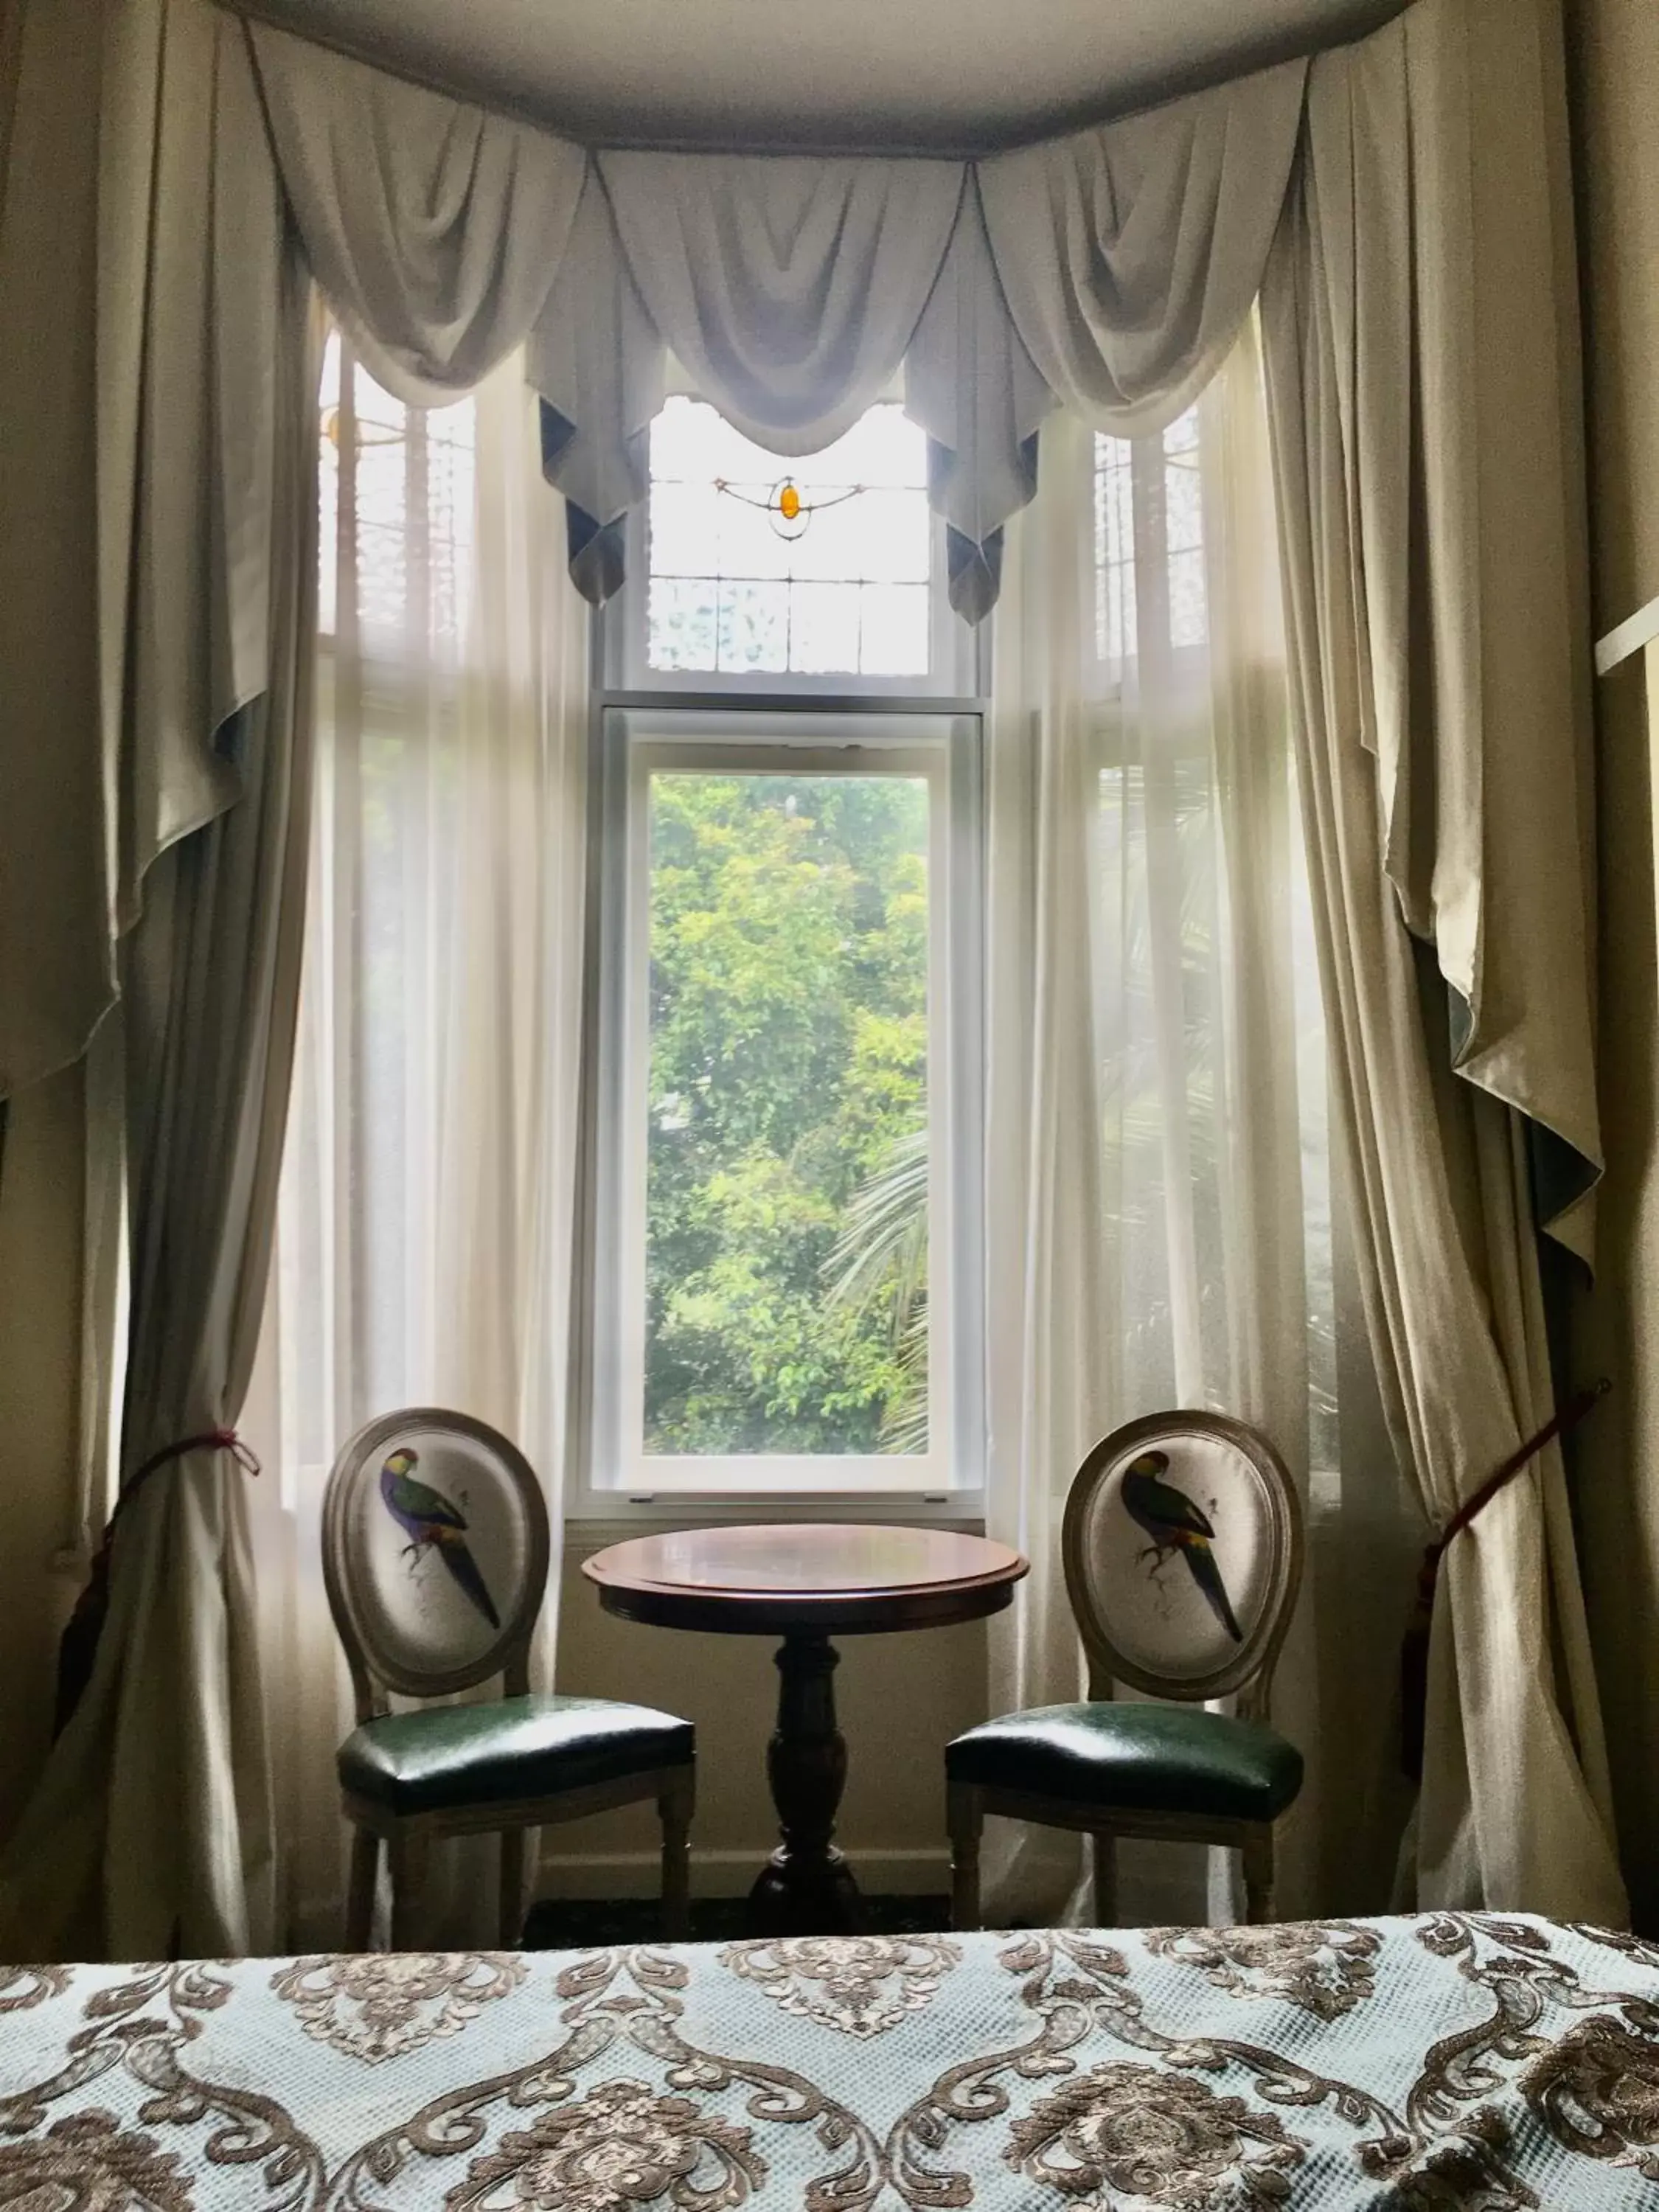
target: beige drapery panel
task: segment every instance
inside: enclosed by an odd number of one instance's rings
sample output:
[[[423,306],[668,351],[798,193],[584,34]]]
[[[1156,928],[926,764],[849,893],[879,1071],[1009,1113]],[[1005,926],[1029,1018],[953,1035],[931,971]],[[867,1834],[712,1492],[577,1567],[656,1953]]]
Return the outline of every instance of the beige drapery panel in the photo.
[[[1358,1271],[1395,1447],[1437,1525],[1548,1414],[1552,1400],[1525,1132],[1505,1105],[1509,1072],[1534,1057],[1551,1066],[1532,1107],[1594,1157],[1587,1036],[1585,878],[1578,864],[1584,793],[1576,750],[1585,708],[1572,625],[1569,390],[1560,374],[1571,307],[1551,281],[1559,171],[1545,157],[1562,126],[1559,18],[1548,0],[1425,0],[1364,46],[1315,64],[1300,171],[1263,298],[1295,704],[1338,1123],[1353,1172]],[[1425,1769],[1411,1878],[1419,1903],[1517,1906],[1620,1922],[1626,1908],[1615,1858],[1601,1729],[1559,1455],[1552,1449],[1447,1553],[1436,1608]],[[1517,936],[1542,939],[1542,984],[1526,1006],[1512,994]],[[1462,1069],[1486,1087],[1454,1083],[1446,1071],[1450,987],[1466,1000]],[[1553,850],[1519,820],[1526,783],[1554,794]],[[1530,918],[1519,909],[1522,876],[1481,866],[1480,840],[1533,866]],[[1401,915],[1438,949],[1438,968],[1415,954]]]
[[[0,812],[8,848],[0,872],[0,1096],[75,1060],[117,995],[116,944],[139,913],[144,875],[158,853],[232,804],[242,787],[232,719],[265,690],[270,659],[273,424],[283,205],[240,33],[215,9],[143,7],[88,13],[105,92],[100,149],[95,453],[96,563],[58,583],[58,605],[24,599],[18,626],[0,631]],[[30,334],[58,311],[58,274],[46,253],[25,252],[7,323],[17,351],[0,353],[7,492],[16,472],[24,528],[30,515]],[[98,713],[66,700],[61,623],[84,632],[83,599],[96,590]],[[24,132],[33,171],[10,179],[21,245],[53,195],[57,147],[31,129]],[[19,104],[50,112],[52,52],[25,38]],[[70,112],[62,127],[84,131],[88,118]],[[74,538],[42,514],[41,531]],[[33,562],[32,534],[16,551]]]
[[[118,198],[106,223],[102,328],[135,374],[104,422],[100,526],[108,554],[118,520],[133,554],[125,572],[108,562],[107,651],[129,687],[109,690],[110,713],[139,793],[157,797],[168,736],[185,751],[186,708],[198,714],[197,749],[234,802],[167,845],[132,887],[143,911],[122,945],[118,1058],[125,1073],[119,1135],[128,1160],[131,1311],[120,1457],[124,1475],[171,1443],[234,1423],[247,1383],[261,1313],[292,1055],[309,802],[309,640],[315,579],[315,324],[310,276],[284,228],[271,169],[238,166],[224,134],[250,122],[252,88],[240,41],[205,8],[125,10],[106,56],[106,125],[122,149],[105,178],[112,194],[143,180],[154,222],[112,236],[131,204]],[[268,1936],[270,1814],[262,1701],[252,1638],[252,1567],[242,1475],[227,1454],[189,1453],[146,1486],[124,1517],[112,1565],[109,1609],[91,1682],[0,1857],[0,1945],[20,1957],[152,1956],[257,1950]],[[174,422],[153,386],[157,366],[212,350],[211,270],[195,258],[217,237],[246,249],[265,412],[262,635],[222,659],[222,599],[208,590],[191,631],[167,594],[185,518],[226,489],[212,437],[196,438],[214,395],[205,375],[199,410],[179,398]],[[227,720],[213,713],[227,682],[254,692]],[[204,473],[182,486],[158,471],[169,456]]]

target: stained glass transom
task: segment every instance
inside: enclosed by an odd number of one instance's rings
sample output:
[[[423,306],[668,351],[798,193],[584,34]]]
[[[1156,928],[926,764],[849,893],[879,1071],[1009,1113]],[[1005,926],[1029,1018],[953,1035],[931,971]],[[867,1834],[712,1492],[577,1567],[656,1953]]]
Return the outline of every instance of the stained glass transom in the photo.
[[[705,403],[681,396],[669,399],[652,427],[648,566],[647,663],[653,671],[747,675],[781,673],[891,677],[925,676],[930,669],[933,529],[927,499],[926,436],[896,404],[878,403],[841,438],[814,456],[787,462],[752,443]],[[781,536],[769,507],[786,478],[796,483],[808,516],[798,536]]]

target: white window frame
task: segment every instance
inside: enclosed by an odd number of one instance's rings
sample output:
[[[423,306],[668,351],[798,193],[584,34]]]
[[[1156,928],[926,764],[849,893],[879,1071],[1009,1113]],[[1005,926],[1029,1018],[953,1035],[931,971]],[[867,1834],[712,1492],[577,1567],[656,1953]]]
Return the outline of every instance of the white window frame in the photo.
[[[983,764],[989,656],[988,626],[970,627],[948,605],[945,525],[932,518],[929,670],[923,675],[653,670],[648,664],[648,501],[630,509],[625,530],[626,583],[595,618],[590,789],[589,1006],[584,1125],[573,1480],[565,1508],[570,1521],[641,1526],[674,1521],[852,1519],[975,1525],[982,1519],[987,1427],[983,1294],[984,872]],[[629,1002],[628,916],[646,915],[646,759],[732,757],[750,771],[773,764],[802,774],[816,757],[844,772],[860,746],[892,763],[908,750],[942,760],[944,803],[930,805],[929,1127],[947,1129],[945,1167],[929,1187],[930,1446],[923,1473],[898,1455],[696,1458],[680,1466],[642,1453],[643,1164],[647,1138],[641,1014],[647,1002],[642,964]],[[623,1328],[623,1296],[636,1297],[637,1346]],[[617,1223],[624,1221],[632,1286],[625,1285]]]
[[[603,696],[596,702],[591,933],[599,987],[592,1012],[584,1279],[592,1291],[585,1346],[581,1479],[568,1508],[572,1517],[627,1522],[694,1503],[698,1518],[811,1517],[975,1520],[982,1514],[985,1436],[982,1268],[982,702],[777,703],[724,697],[623,702]],[[929,782],[928,1114],[935,1171],[929,1189],[930,1448],[927,1455],[652,1456],[643,1451],[645,1170],[648,1141],[648,779],[663,766],[765,774],[923,774]]]

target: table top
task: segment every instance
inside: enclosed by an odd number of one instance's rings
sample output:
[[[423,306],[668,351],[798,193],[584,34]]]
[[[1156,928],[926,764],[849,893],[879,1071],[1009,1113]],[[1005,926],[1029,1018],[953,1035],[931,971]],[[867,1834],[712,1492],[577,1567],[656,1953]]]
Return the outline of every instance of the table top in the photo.
[[[653,1625],[733,1633],[862,1633],[935,1626],[980,1618],[1005,1607],[1030,1565],[1019,1553],[997,1541],[951,1531],[866,1523],[797,1523],[765,1526],[709,1526],[624,1540],[582,1563],[607,1611]]]

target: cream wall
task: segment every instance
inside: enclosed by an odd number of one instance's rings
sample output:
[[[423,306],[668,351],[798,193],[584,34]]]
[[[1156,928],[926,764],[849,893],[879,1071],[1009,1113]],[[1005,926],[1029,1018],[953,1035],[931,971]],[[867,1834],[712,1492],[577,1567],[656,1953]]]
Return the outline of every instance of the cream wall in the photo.
[[[92,296],[98,0],[29,0],[0,1],[0,665],[26,672],[32,732],[96,712],[91,515],[94,419]],[[12,1105],[0,1174],[0,1492],[6,1504],[0,1563],[0,1832],[9,1825],[44,1754],[50,1731],[56,1638],[76,1583],[51,1563],[65,1534],[76,1453],[82,1162],[82,1080],[74,1070],[37,1086]],[[0,699],[0,743],[19,726],[23,701]],[[10,91],[21,81],[29,94],[13,106]]]
[[[80,1232],[82,1135],[80,1076],[73,1071],[33,1089],[11,1108],[0,1173],[0,1481],[5,1501],[5,1541],[0,1550],[0,1832],[9,1826],[47,1747],[52,1708],[57,1637],[76,1586],[76,1579],[51,1564],[65,1535],[77,1425]]]
[[[1577,1461],[1584,1571],[1609,1737],[1625,1865],[1638,1925],[1659,1929],[1659,969],[1656,957],[1654,809],[1651,755],[1639,658],[1598,686],[1597,721],[1601,853],[1601,1086],[1609,1166],[1601,1215],[1600,1278],[1577,1312],[1578,1372],[1608,1372],[1617,1386],[1587,1431]],[[1590,431],[1590,501],[1595,632],[1600,635],[1659,592],[1659,0],[1566,0]]]

